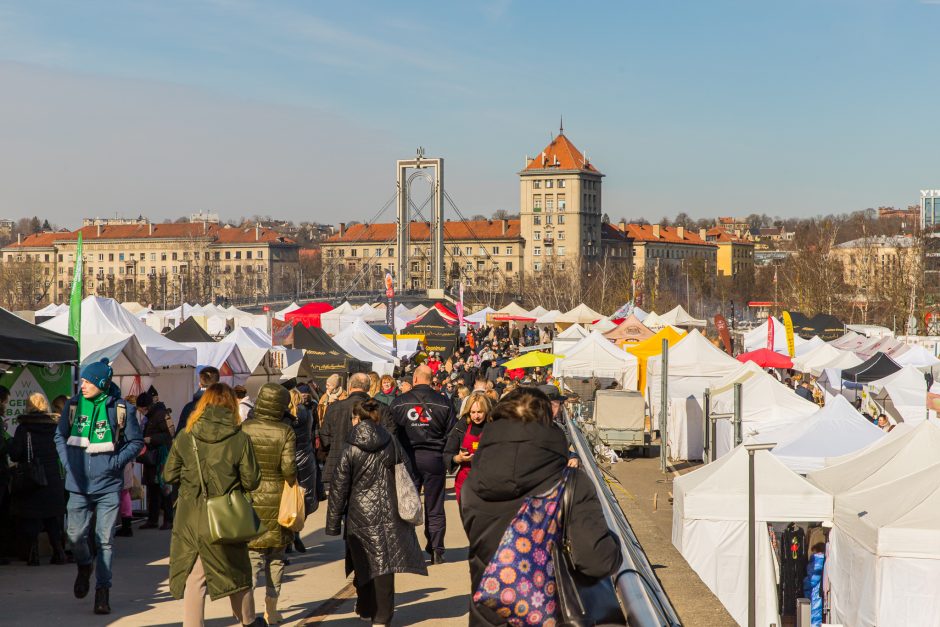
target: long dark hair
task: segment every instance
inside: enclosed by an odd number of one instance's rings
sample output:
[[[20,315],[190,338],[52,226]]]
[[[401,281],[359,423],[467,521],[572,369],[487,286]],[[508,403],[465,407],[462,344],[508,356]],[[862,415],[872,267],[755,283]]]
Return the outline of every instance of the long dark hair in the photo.
[[[520,387],[507,394],[496,404],[491,414],[493,421],[504,419],[540,423],[546,425],[552,424],[553,415],[551,402],[546,394],[533,387]]]
[[[352,408],[352,416],[364,420],[369,420],[378,424],[381,419],[382,406],[380,402],[372,399],[359,401],[354,404]]]

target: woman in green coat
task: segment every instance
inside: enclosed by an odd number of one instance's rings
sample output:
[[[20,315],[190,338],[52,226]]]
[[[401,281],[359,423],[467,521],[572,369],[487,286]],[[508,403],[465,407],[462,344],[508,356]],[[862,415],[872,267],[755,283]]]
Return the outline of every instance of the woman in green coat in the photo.
[[[188,420],[185,432],[178,434],[165,465],[163,475],[166,483],[180,485],[170,551],[170,590],[174,597],[184,601],[183,627],[203,626],[205,597],[207,593],[213,600],[229,596],[234,616],[244,625],[264,626],[264,619],[255,615],[248,544],[210,544],[206,500],[238,488],[250,493],[260,484],[261,473],[248,437],[239,429],[239,412],[233,391],[225,384],[216,383],[207,388]],[[196,458],[196,448],[209,493],[204,496]]]

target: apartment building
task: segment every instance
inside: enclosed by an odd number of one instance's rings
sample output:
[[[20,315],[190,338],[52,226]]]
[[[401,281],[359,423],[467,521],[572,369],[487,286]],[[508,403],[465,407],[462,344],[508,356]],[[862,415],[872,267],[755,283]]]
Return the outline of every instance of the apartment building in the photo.
[[[453,286],[463,282],[467,287],[500,291],[514,289],[521,283],[526,244],[520,234],[520,220],[480,220],[476,221],[446,221],[444,225],[444,258],[448,285]],[[322,289],[329,291],[342,289],[361,290],[384,289],[383,281],[386,271],[395,271],[397,255],[397,226],[393,223],[345,225],[341,223],[337,233],[321,242],[322,272]],[[430,223],[413,221],[410,225],[410,247],[406,252],[410,266],[410,283],[406,289],[423,290],[431,285]]]
[[[639,273],[647,268],[655,265],[680,268],[693,260],[701,261],[709,271],[716,272],[718,245],[705,240],[706,234],[703,229],[697,233],[682,227],[670,227],[657,224],[640,224],[621,222],[615,226],[632,240],[632,256],[634,273]]]
[[[735,278],[748,276],[753,277],[754,269],[754,243],[731,233],[722,228],[716,227],[705,232],[705,242],[717,245],[716,262],[716,268],[718,276]]]
[[[34,276],[39,277],[37,291],[43,295],[42,302],[65,302],[68,298],[73,278],[78,234],[83,237],[84,292],[112,297],[122,301],[141,301],[159,306],[179,303],[181,299],[203,302],[217,298],[243,298],[293,292],[297,281],[298,247],[293,241],[272,230],[259,227],[236,227],[207,222],[154,224],[146,222],[133,224],[92,224],[75,231],[45,232],[31,235],[0,249],[0,256],[5,265],[29,263],[35,266]]]
[[[892,237],[878,236],[857,239],[841,243],[832,248],[831,255],[843,265],[843,278],[846,284],[858,288],[873,288],[884,287],[902,277],[909,277],[921,271],[922,258],[915,247],[914,238],[909,236],[898,236]]]

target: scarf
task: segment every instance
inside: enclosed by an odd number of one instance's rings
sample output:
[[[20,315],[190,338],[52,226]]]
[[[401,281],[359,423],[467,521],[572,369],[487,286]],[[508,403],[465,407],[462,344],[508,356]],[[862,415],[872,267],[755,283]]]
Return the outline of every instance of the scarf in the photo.
[[[93,399],[86,399],[83,395],[79,400],[75,418],[67,444],[85,449],[89,453],[102,453],[114,451],[113,435],[110,422],[108,418],[106,404],[109,395],[101,393]]]

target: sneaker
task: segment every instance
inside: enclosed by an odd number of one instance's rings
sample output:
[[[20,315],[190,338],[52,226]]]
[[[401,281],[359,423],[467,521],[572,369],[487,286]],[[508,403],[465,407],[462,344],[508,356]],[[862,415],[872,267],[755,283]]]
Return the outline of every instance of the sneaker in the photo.
[[[109,602],[109,588],[100,587],[102,588],[96,588],[95,592],[94,613],[99,615],[110,614],[111,612],[111,608]]]
[[[85,566],[79,565],[75,583],[74,581],[73,592],[75,597],[80,599],[86,597],[90,588],[90,580],[93,570],[93,563]]]

